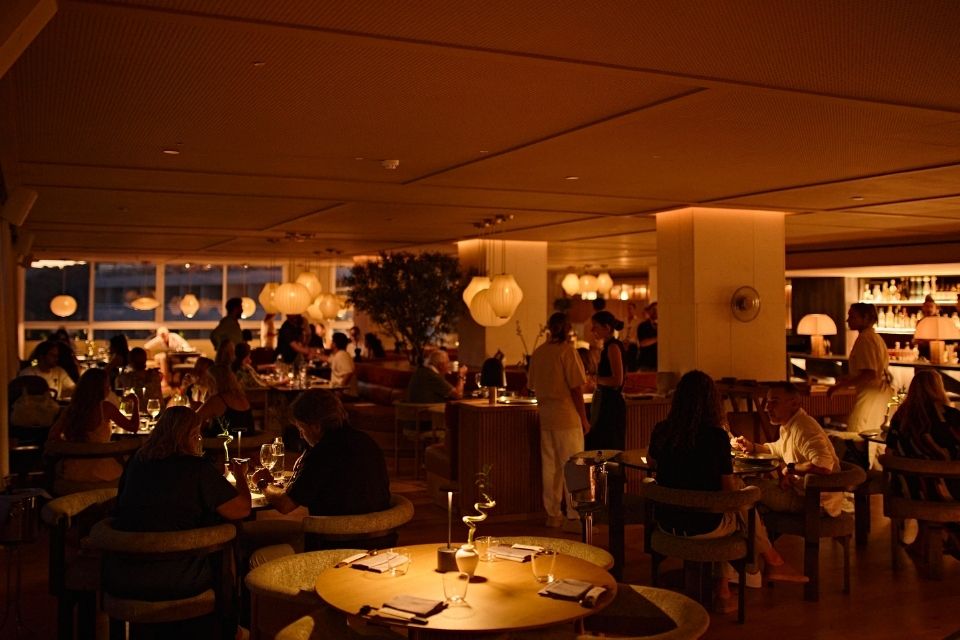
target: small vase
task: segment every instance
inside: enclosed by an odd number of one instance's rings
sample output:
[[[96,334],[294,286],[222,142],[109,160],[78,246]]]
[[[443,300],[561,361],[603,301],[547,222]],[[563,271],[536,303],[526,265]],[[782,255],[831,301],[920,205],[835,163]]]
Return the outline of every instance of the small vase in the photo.
[[[479,555],[472,544],[465,544],[459,548],[456,554],[456,561],[458,569],[462,573],[468,574],[471,578],[473,577],[479,562]]]

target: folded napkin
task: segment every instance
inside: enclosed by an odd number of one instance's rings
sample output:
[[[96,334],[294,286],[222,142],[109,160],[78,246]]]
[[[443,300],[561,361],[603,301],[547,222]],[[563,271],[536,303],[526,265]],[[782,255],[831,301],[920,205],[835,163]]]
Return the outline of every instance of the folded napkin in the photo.
[[[393,568],[409,562],[409,558],[393,552],[381,552],[374,555],[369,555],[354,561],[349,565],[354,568],[381,573],[388,571]]]
[[[519,562],[527,562],[536,552],[536,550],[525,548],[521,548],[499,545],[488,550],[495,558]]]
[[[561,599],[578,601],[589,591],[594,587],[591,583],[569,578],[557,580],[548,584],[538,592],[541,595]]]
[[[387,609],[391,609],[401,612],[405,612],[419,616],[427,617],[441,611],[444,607],[443,601],[423,598],[405,595],[398,595],[383,604],[380,610]]]

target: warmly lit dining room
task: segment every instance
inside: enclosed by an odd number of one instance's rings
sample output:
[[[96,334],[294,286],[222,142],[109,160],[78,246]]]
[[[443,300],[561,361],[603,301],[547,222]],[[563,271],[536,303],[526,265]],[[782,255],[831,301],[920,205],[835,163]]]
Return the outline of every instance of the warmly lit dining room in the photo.
[[[0,638],[672,638],[960,638],[960,3],[953,0],[706,0],[465,2],[461,0],[1,0],[0,16],[0,468]],[[200,586],[169,578],[182,569]]]

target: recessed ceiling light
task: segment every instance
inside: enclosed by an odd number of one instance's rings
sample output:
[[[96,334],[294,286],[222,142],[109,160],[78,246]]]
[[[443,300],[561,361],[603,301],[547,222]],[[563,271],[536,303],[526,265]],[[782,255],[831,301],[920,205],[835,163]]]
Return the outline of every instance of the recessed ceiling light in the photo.
[[[365,160],[365,158],[360,156],[356,156],[358,157],[354,157],[354,160],[357,161],[361,161]]]
[[[265,61],[261,60],[256,60],[252,62],[252,66],[257,67],[262,67],[266,65]]]
[[[580,179],[579,176],[565,176],[564,179],[568,181],[576,181]]]
[[[478,151],[480,152],[478,153],[483,154],[488,154],[490,150],[482,149]]]
[[[178,149],[172,148],[167,148],[162,150],[162,153],[168,155],[179,155],[180,151]]]
[[[863,201],[865,198],[863,196],[859,195],[855,195],[850,197],[850,199],[856,201]]]

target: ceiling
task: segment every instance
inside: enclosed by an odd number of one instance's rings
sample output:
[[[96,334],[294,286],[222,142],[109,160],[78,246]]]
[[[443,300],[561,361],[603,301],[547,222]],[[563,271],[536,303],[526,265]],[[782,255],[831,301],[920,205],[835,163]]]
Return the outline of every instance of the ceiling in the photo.
[[[614,270],[641,270],[656,259],[655,212],[689,205],[786,210],[788,252],[900,239],[960,237],[960,4],[953,0],[892,2],[817,0],[496,1],[216,0],[59,0],[59,11],[0,82],[9,112],[2,139],[14,141],[14,164],[3,169],[40,195],[25,225],[36,233],[35,252],[50,257],[127,254],[137,256],[271,258],[366,254],[385,249],[453,249],[452,242],[477,235],[476,224],[499,215],[513,218],[490,229],[498,238],[548,241],[550,267],[605,265]],[[380,165],[388,159],[400,160],[394,171]]]

